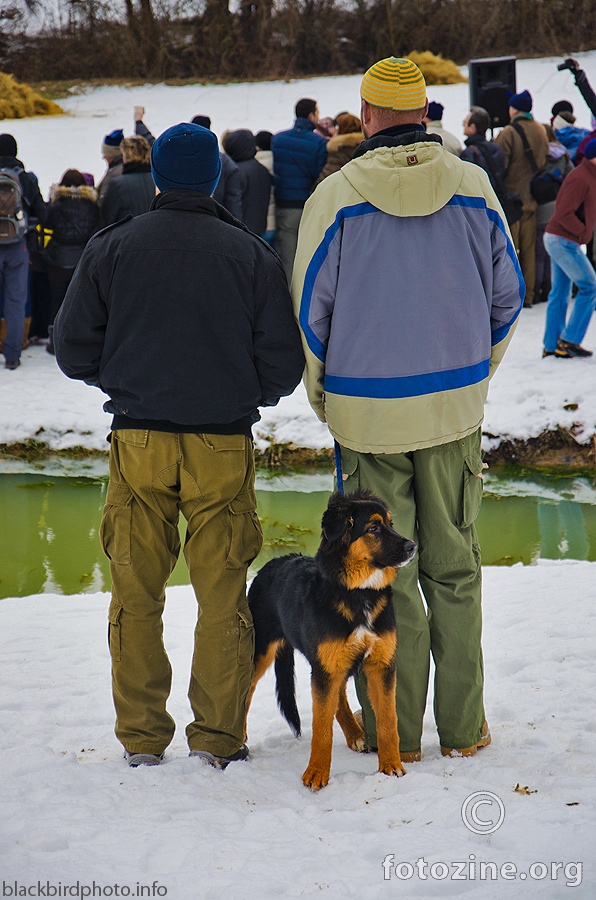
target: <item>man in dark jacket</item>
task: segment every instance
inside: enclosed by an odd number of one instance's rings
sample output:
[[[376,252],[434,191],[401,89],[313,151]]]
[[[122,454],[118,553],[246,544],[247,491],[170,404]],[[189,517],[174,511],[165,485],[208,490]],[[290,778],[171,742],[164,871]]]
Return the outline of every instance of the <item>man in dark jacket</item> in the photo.
[[[243,180],[242,209],[241,221],[254,233],[262,236],[267,230],[267,216],[271,192],[272,177],[268,170],[255,159],[256,149],[256,142],[254,134],[249,129],[239,129],[227,133],[224,137],[223,143],[226,152],[236,164]]]
[[[149,211],[155,195],[155,185],[151,174],[150,155],[150,147],[146,139],[140,135],[123,139],[120,146],[123,162],[121,175],[112,179],[106,191],[101,209],[101,220],[103,225],[109,225],[129,215],[136,216]]]
[[[122,174],[122,169],[123,163],[120,145],[124,137],[123,129],[116,129],[103,137],[101,152],[102,157],[107,164],[107,170],[97,186],[98,196],[98,204],[101,208],[106,192],[111,181]]]
[[[552,286],[548,298],[545,327],[543,356],[553,356],[561,358],[590,357],[594,354],[580,345],[589,325],[596,301],[596,273],[580,247],[591,240],[596,222],[596,138],[586,145],[582,161],[565,179],[555,200],[555,211],[548,223],[544,237],[544,245],[551,259]],[[573,284],[577,285],[578,291],[570,317],[567,322],[567,311]]]
[[[282,260],[289,284],[292,275],[299,225],[305,203],[312,191],[315,183],[325,164],[327,152],[327,140],[314,133],[320,115],[316,100],[305,98],[298,101],[295,108],[296,119],[293,128],[274,135],[271,141],[274,170],[274,186],[276,206],[276,248]]]
[[[3,324],[1,340],[6,369],[15,370],[19,367],[25,329],[25,316],[28,293],[29,256],[26,239],[26,230],[45,220],[45,205],[39,190],[37,178],[33,173],[25,171],[24,165],[17,157],[17,142],[11,134],[0,134],[0,170],[4,170],[4,182],[1,188],[2,205],[0,209],[0,286],[3,290]],[[11,179],[16,179],[20,187],[21,201],[19,209],[12,210],[10,197],[15,195],[11,185]],[[13,211],[17,217],[16,227],[8,221],[14,218]]]
[[[258,406],[276,405],[280,397],[291,393],[301,377],[304,361],[283,269],[274,252],[211,199],[222,167],[215,134],[198,126],[183,123],[166,130],[152,146],[152,172],[159,191],[150,212],[100,232],[88,243],[55,324],[54,339],[58,363],[66,375],[100,387],[110,397],[104,408],[113,414],[110,457],[110,479],[101,530],[102,545],[110,561],[113,588],[109,615],[116,730],[130,765],[158,764],[176,729],[166,707],[171,681],[170,665],[161,639],[165,587],[180,551],[178,511],[188,520],[184,551],[199,608],[189,694],[194,720],[186,727],[190,752],[219,767],[248,755],[244,742],[245,705],[253,670],[253,626],[246,598],[246,570],[261,549],[262,537],[257,516],[251,427],[259,419]]]
[[[463,128],[465,136],[465,148],[459,156],[463,160],[477,164],[487,172],[493,188],[497,193],[502,190],[505,173],[505,158],[503,150],[493,141],[486,140],[486,132],[490,126],[490,117],[487,111],[481,107],[472,106],[463,123]]]

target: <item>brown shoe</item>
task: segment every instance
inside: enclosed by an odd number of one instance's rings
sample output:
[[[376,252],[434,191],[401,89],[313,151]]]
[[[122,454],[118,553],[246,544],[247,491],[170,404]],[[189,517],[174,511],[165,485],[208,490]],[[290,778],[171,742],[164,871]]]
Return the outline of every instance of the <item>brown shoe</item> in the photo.
[[[481,736],[478,742],[470,747],[462,748],[449,748],[441,746],[441,752],[443,756],[458,757],[469,757],[475,755],[478,749],[489,745],[492,739],[487,721],[485,719],[483,726]]]
[[[411,763],[421,761],[422,756],[421,749],[411,751],[400,751],[400,757],[403,763]]]
[[[421,761],[421,749],[413,751],[400,751],[400,757],[403,763],[409,763]],[[364,730],[363,716],[362,709],[354,711],[354,718],[363,730]],[[377,748],[369,748],[367,748],[375,753]]]

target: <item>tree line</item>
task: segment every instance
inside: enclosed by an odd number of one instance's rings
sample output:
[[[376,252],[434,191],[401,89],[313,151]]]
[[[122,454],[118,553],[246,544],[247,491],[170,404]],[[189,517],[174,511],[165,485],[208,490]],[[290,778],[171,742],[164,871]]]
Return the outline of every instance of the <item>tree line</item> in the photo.
[[[415,0],[283,0],[61,0],[62,6],[44,8],[44,0],[11,0],[0,12],[0,68],[25,81],[115,79],[236,79],[289,78],[320,74],[340,74],[363,71],[377,58],[428,50],[463,64],[473,57],[512,54],[520,56],[567,55],[596,48],[596,4],[591,0]]]

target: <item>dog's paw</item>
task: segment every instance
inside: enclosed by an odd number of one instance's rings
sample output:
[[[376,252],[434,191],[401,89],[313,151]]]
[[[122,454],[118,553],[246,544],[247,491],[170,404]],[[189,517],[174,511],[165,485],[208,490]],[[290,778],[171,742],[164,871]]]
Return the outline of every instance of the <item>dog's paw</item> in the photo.
[[[407,773],[400,760],[397,761],[384,761],[379,763],[379,772],[380,772],[389,776],[394,776],[401,777]]]
[[[309,766],[303,774],[302,779],[305,786],[310,788],[313,791],[317,791],[328,784],[330,774],[329,770],[322,770],[315,767]]]

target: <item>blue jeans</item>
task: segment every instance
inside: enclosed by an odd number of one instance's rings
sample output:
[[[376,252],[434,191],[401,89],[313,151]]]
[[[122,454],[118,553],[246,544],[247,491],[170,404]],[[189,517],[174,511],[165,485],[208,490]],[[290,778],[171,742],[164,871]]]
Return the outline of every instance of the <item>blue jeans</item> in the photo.
[[[544,338],[544,349],[549,352],[555,352],[558,338],[574,344],[581,344],[589,325],[596,301],[596,273],[579,245],[573,241],[547,232],[544,236],[544,245],[551,259],[552,287],[549,293]],[[567,309],[573,283],[579,288],[571,315],[566,323]]]

